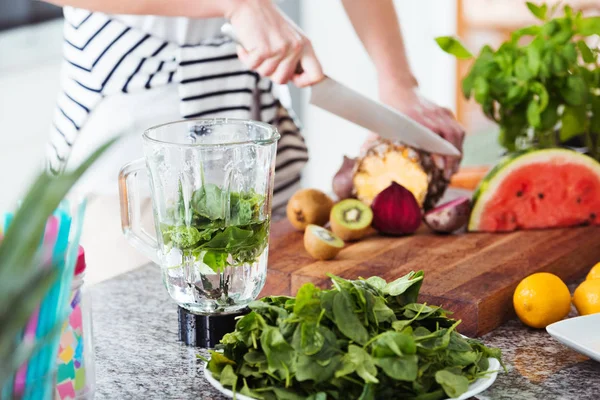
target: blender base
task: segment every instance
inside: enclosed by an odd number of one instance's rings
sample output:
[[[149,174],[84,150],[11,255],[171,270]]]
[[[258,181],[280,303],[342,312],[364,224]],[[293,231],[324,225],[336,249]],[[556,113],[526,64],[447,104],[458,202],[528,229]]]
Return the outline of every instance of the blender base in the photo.
[[[212,349],[218,344],[224,335],[234,331],[237,322],[236,318],[251,312],[247,308],[234,313],[226,314],[205,315],[195,314],[181,307],[178,307],[178,332],[179,340],[188,346]]]

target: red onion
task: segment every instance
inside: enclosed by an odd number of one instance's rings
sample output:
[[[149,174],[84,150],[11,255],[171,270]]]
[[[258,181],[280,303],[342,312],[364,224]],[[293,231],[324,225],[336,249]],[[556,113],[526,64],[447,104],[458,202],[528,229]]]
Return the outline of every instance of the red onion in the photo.
[[[371,207],[373,211],[373,219],[372,226],[382,233],[393,235],[402,235],[414,233],[419,228],[421,221],[421,209],[412,192],[395,182],[393,182],[390,186],[378,194],[373,201]]]
[[[425,223],[435,232],[444,233],[451,233],[465,226],[469,219],[471,208],[470,203],[470,199],[465,197],[459,197],[459,198],[439,206],[425,213],[424,218]]]
[[[357,160],[344,156],[343,163],[342,165],[334,177],[332,184],[334,193],[338,196],[339,200],[343,200],[352,197],[353,185],[352,179],[353,177],[353,170]]]

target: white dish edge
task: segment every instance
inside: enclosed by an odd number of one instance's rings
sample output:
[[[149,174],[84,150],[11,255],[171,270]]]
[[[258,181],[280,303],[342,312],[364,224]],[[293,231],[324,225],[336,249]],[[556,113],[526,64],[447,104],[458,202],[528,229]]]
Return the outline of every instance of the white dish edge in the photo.
[[[470,385],[469,386],[469,390],[459,397],[451,400],[466,400],[486,390],[493,384],[497,377],[498,371],[502,368],[498,360],[494,358],[489,358],[489,366],[488,371],[490,374],[477,380]],[[225,387],[213,377],[211,372],[207,368],[206,362],[204,365],[204,374],[209,383],[220,392],[230,398],[233,398],[233,392]],[[236,396],[236,400],[256,400],[256,399],[237,393]]]

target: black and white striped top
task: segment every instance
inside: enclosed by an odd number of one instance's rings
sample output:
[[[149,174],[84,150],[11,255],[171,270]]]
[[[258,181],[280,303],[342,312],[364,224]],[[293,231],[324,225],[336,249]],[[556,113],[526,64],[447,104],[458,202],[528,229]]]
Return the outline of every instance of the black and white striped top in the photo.
[[[64,60],[61,79],[61,88],[52,125],[48,153],[48,169],[55,174],[66,167],[72,147],[91,113],[105,97],[121,93],[139,92],[170,84],[177,85],[180,101],[179,107],[182,118],[219,117],[253,119],[267,122],[276,126],[281,134],[276,164],[274,207],[283,205],[299,185],[301,170],[308,160],[308,152],[295,120],[274,96],[272,82],[247,69],[236,56],[236,44],[223,37],[210,38],[193,45],[181,45],[159,38],[102,13],[70,8],[64,8]]]

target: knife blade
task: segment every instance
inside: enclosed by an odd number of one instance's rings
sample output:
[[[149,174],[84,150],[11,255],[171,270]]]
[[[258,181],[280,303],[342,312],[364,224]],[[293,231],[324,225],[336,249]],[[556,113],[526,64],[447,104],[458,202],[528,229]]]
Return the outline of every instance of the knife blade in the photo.
[[[327,76],[322,80],[311,87],[310,103],[355,124],[363,127],[386,139],[394,141],[399,141],[409,146],[433,153],[452,156],[460,156],[460,152],[452,144],[422,125],[392,108],[367,97]]]
[[[388,106],[373,100],[325,75],[325,78],[311,86],[310,103],[335,115],[371,131],[386,139],[394,141],[399,141],[409,146],[433,153],[458,157],[462,154],[449,142],[429,129],[401,113]],[[230,23],[225,23],[221,28],[222,33],[240,45],[242,45]],[[296,70],[301,74],[302,68],[299,64]]]

